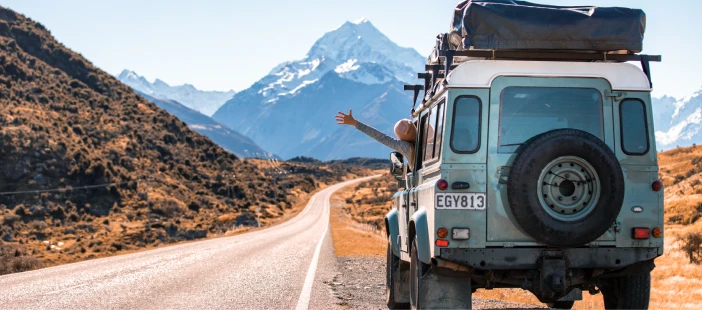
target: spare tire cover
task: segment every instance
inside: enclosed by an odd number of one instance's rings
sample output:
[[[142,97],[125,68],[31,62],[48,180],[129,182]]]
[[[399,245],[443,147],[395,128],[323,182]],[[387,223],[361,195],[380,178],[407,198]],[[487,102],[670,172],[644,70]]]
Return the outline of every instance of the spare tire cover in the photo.
[[[587,132],[573,129],[558,129],[535,136],[520,146],[509,173],[507,184],[507,190],[509,207],[518,223],[526,233],[538,241],[551,246],[568,247],[584,245],[600,237],[613,225],[622,207],[624,196],[624,179],[621,167],[614,153],[602,140]]]

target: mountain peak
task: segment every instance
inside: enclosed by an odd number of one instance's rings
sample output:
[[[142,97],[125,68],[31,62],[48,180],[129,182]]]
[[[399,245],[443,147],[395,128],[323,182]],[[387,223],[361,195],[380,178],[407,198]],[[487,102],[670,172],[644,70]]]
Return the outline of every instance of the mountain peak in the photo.
[[[370,23],[370,22],[366,17],[362,17],[352,22],[354,24],[359,25],[365,23]]]
[[[415,64],[425,62],[425,58],[412,48],[401,47],[394,43],[378,29],[366,18],[363,17],[355,21],[348,21],[338,28],[324,34],[321,38],[317,40],[309,51],[304,61],[308,62],[317,59],[322,59],[335,61],[341,63],[345,62],[351,59],[357,59],[359,63],[364,62],[378,63],[390,61],[419,70],[421,66]]]
[[[118,77],[120,80],[127,79],[139,79],[140,77],[137,73],[133,71],[128,69],[124,69],[119,75]]]
[[[153,84],[132,70],[124,69],[118,78],[121,82],[140,92],[156,98],[168,99],[176,101],[183,105],[206,115],[210,116],[222,105],[234,95],[234,91],[202,91],[190,84],[186,84],[178,86],[172,86],[160,79],[155,79]]]

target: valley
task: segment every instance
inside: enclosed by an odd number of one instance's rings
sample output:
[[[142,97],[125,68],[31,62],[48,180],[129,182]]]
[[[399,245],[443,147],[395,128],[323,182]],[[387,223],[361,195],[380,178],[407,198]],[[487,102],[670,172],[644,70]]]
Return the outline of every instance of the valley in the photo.
[[[0,293],[0,308],[128,308],[193,308],[230,308],[233,304],[243,308],[384,309],[386,240],[383,216],[392,208],[392,196],[398,189],[397,181],[388,172],[390,150],[357,130],[334,123],[334,114],[352,109],[358,119],[392,136],[395,121],[410,117],[412,96],[402,85],[421,82],[416,74],[423,71],[427,58],[412,48],[399,46],[367,19],[347,22],[317,38],[304,55],[280,63],[247,87],[220,91],[201,90],[190,84],[170,85],[158,77],[151,81],[130,69],[113,76],[62,43],[43,24],[0,5]],[[702,89],[680,99],[667,96],[652,99],[660,179],[665,185],[665,251],[652,274],[651,309],[697,309],[702,298],[702,285],[701,252],[686,253],[684,239],[702,231]],[[475,293],[475,309],[540,308],[545,306],[529,293],[517,289],[494,289]],[[603,308],[602,296],[585,294],[573,309]]]

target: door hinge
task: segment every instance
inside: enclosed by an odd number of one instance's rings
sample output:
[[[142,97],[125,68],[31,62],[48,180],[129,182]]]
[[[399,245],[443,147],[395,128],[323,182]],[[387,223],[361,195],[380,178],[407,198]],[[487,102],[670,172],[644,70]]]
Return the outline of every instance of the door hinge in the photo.
[[[606,98],[607,97],[611,97],[616,101],[620,101],[628,94],[625,92],[621,92],[609,90],[606,90],[604,94]]]

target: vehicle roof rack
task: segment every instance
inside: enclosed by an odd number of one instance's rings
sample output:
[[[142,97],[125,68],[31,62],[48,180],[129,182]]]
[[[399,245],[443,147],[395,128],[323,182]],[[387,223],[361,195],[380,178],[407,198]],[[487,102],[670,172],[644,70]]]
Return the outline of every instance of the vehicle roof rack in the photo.
[[[438,63],[425,65],[426,72],[418,74],[418,79],[424,79],[424,85],[405,85],[405,90],[410,90],[414,91],[412,113],[414,113],[414,109],[418,95],[420,90],[424,90],[423,104],[426,100],[427,93],[433,95],[434,88],[438,79],[443,79],[454,69],[458,66],[454,61],[454,57],[472,57],[480,59],[499,60],[518,60],[541,61],[569,61],[590,62],[601,61],[618,62],[635,61],[640,62],[643,71],[647,77],[650,86],[652,86],[650,67],[650,62],[660,62],[663,58],[659,55],[633,54],[634,53],[620,54],[606,52],[588,51],[553,51],[531,50],[458,50],[442,49],[438,51],[439,60]]]

